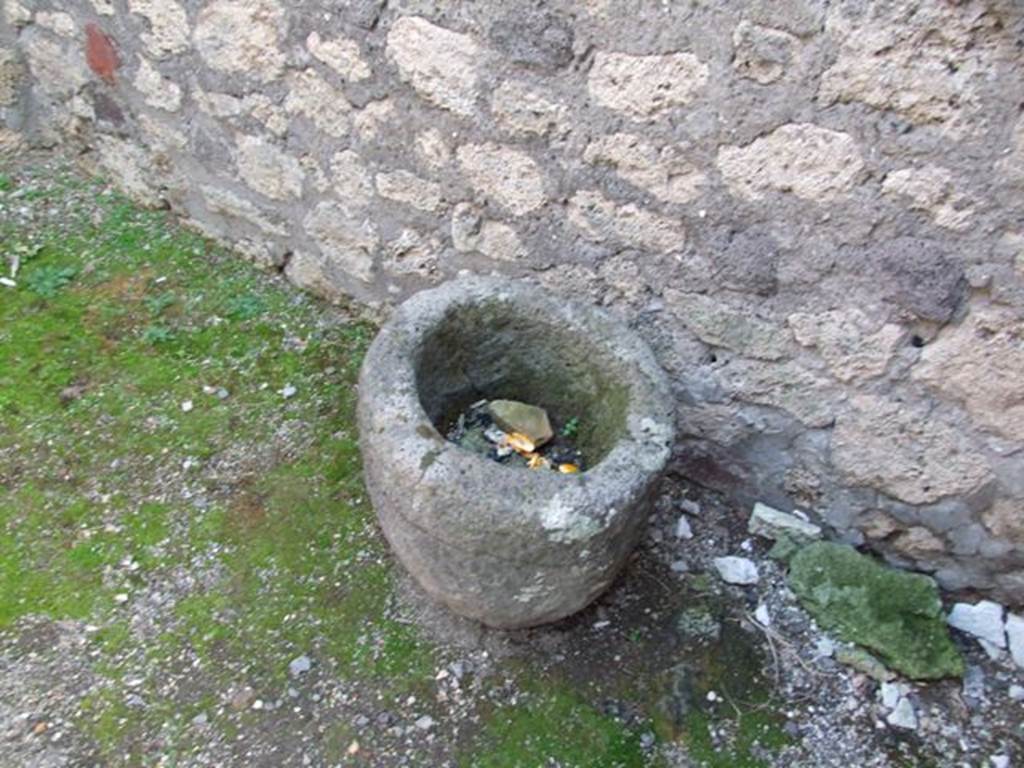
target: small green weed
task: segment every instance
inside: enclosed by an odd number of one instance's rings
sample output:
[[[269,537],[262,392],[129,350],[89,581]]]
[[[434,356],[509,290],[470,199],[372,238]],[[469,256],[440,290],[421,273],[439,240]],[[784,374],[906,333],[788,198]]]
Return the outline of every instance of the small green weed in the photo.
[[[30,272],[25,280],[25,284],[31,291],[44,298],[53,298],[76,277],[77,271],[74,267],[66,266],[61,267],[52,265],[44,265]]]

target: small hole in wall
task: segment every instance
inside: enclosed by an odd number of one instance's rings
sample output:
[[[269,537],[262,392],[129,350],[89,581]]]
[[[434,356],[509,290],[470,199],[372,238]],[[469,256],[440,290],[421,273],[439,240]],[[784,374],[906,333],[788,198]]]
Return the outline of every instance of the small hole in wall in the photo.
[[[914,334],[911,338],[911,345],[916,348],[920,348],[925,345],[925,341],[920,335]]]

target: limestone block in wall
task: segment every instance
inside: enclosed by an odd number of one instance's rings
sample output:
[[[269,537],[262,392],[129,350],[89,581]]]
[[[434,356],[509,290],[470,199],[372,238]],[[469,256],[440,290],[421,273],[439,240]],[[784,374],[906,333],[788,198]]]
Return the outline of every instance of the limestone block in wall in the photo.
[[[792,415],[808,427],[820,428],[829,426],[835,418],[835,390],[828,380],[792,361],[781,361],[777,362],[742,359],[733,359],[720,373],[722,381],[734,398],[742,402],[748,402],[778,408]]]
[[[907,168],[894,171],[888,174],[883,181],[882,188],[886,194],[909,200],[910,206],[914,209],[927,212],[938,226],[960,231],[966,230],[971,226],[974,209],[968,198],[957,190],[957,182],[949,170],[935,165],[928,165],[921,168]]]
[[[926,384],[942,395],[963,404],[975,422],[1011,439],[1024,441],[1024,327],[1016,313],[991,307],[975,306],[960,324],[944,329],[937,338],[924,347],[919,361],[912,371],[913,378]]]
[[[361,54],[360,47],[356,41],[341,37],[326,39],[322,38],[318,31],[312,31],[306,39],[306,47],[315,58],[332,69],[346,81],[353,82],[364,80],[371,76],[372,72],[371,68]]]
[[[491,111],[500,127],[513,135],[562,136],[570,129],[567,107],[547,97],[533,86],[523,82],[507,80],[501,83],[494,91],[491,98]]]
[[[445,166],[451,159],[453,152],[438,128],[427,128],[416,135],[414,146],[415,154],[421,163],[428,169],[437,170]]]
[[[544,177],[538,165],[529,155],[514,149],[492,143],[479,144],[466,144],[458,148],[456,154],[460,166],[472,186],[514,215],[521,216],[535,210],[544,204],[547,199],[544,187]]]
[[[0,107],[10,106],[17,101],[23,83],[25,72],[24,65],[15,50],[3,47],[0,51]]]
[[[383,197],[428,212],[436,210],[441,202],[441,188],[439,184],[419,177],[408,171],[400,170],[377,174],[375,178],[377,193]]]
[[[947,422],[924,404],[865,394],[851,397],[850,410],[838,416],[832,440],[832,455],[834,464],[845,480],[853,485],[871,487],[909,504],[927,504],[949,496],[970,493],[993,478],[989,465],[961,428]]]
[[[168,78],[163,77],[159,71],[145,58],[140,58],[136,75],[133,83],[136,89],[144,95],[146,104],[152,107],[170,112],[175,112],[180,108],[182,100],[182,92],[180,87]]]
[[[397,115],[392,99],[386,98],[373,101],[354,113],[352,121],[353,130],[356,136],[365,144],[371,143],[386,135],[389,128],[394,129],[396,125],[401,123],[401,118]]]
[[[655,252],[668,252],[681,250],[685,243],[685,229],[679,221],[638,207],[634,204],[618,205],[595,190],[583,190],[574,194],[570,200],[567,215],[568,220],[584,237],[595,242],[611,241]]]
[[[615,133],[593,139],[584,150],[584,160],[590,163],[610,165],[620,177],[667,202],[688,203],[699,196],[701,188],[706,183],[706,175],[691,161],[679,147],[669,146],[658,149],[638,135],[625,133]]]
[[[4,0],[3,5],[3,14],[7,23],[14,27],[19,27],[24,26],[31,22],[33,13],[18,0]]]
[[[141,40],[150,56],[159,59],[186,51],[189,47],[190,26],[186,12],[182,5],[174,0],[129,0],[128,5],[129,12],[144,17],[149,25],[149,31],[141,34]]]
[[[379,238],[371,222],[363,216],[356,215],[337,203],[329,201],[319,203],[304,219],[303,226],[319,247],[326,263],[333,265],[343,272],[365,282],[372,281],[375,260],[374,255],[379,244]]]
[[[739,309],[710,296],[669,289],[665,293],[666,303],[677,319],[701,340],[714,346],[723,347],[749,357],[767,360],[778,360],[787,355],[788,335],[784,328],[757,317],[752,311]]]
[[[470,117],[475,111],[481,52],[481,48],[471,36],[440,27],[420,17],[404,16],[394,22],[387,36],[387,55],[397,68],[402,80],[409,83],[428,102],[461,115]]]
[[[987,528],[996,536],[1011,543],[1019,548],[1024,548],[1024,500],[1008,498],[1002,498],[995,501],[992,505],[983,515],[983,521]]]
[[[298,160],[284,152],[263,138],[244,135],[238,138],[236,157],[238,172],[244,182],[254,190],[274,200],[281,200],[300,197],[305,174]]]
[[[769,191],[789,192],[801,198],[813,201],[832,200],[849,191],[860,178],[864,163],[856,143],[849,134],[831,130],[809,123],[792,123],[783,126],[745,146],[722,146],[718,151],[717,166],[731,192],[743,198],[754,201],[764,198]]]
[[[662,55],[635,55],[617,52],[598,52],[595,57],[588,79],[589,93],[599,105],[625,113],[637,119],[647,119],[664,110],[689,104],[706,84],[709,76],[709,66],[691,53],[674,53]]]
[[[66,37],[71,37],[75,35],[77,31],[77,26],[74,20],[70,14],[59,11],[52,12],[40,11],[35,15],[35,23],[39,26],[50,31],[56,35]]]
[[[228,190],[210,185],[202,185],[200,189],[208,210],[215,214],[241,220],[253,224],[268,235],[280,237],[288,237],[289,229],[281,222],[271,220],[270,216],[260,211],[254,203]]]
[[[502,261],[515,261],[526,256],[526,251],[516,231],[510,226],[504,223],[483,218],[479,209],[469,203],[461,203],[453,209],[451,224],[451,237],[455,249],[461,252],[478,252],[490,258]]]
[[[342,92],[332,86],[312,69],[307,69],[288,78],[288,93],[283,106],[288,113],[305,115],[321,131],[334,138],[343,138],[348,135],[351,125],[351,106]]]
[[[998,175],[1008,182],[1015,185],[1024,186],[1024,115],[1017,121],[1011,134],[1009,147],[1005,157],[996,163],[995,169]]]
[[[88,82],[89,78],[82,58],[65,49],[62,45],[44,38],[40,35],[31,35],[27,33],[20,39],[20,44],[36,87],[40,89],[45,95],[56,100],[68,99]]]
[[[162,202],[162,196],[159,189],[151,177],[152,158],[138,145],[128,140],[103,135],[95,137],[99,165],[110,175],[115,184],[133,198],[146,205],[155,206]]]
[[[861,382],[882,376],[906,333],[899,325],[884,322],[884,316],[878,309],[869,314],[857,308],[845,308],[819,313],[793,313],[786,319],[797,341],[804,346],[816,348],[835,377],[842,382]]]
[[[957,136],[981,128],[974,121],[981,107],[977,88],[999,68],[999,58],[1014,55],[1011,37],[1001,31],[1002,23],[996,13],[980,12],[975,3],[955,4],[906,0],[866,5],[863,14],[850,13],[852,6],[834,5],[827,16],[826,33],[840,45],[836,61],[822,76],[818,96],[822,102],[862,102],[877,109],[892,110],[917,125],[937,125]]]
[[[735,29],[733,35],[733,45],[734,49],[733,66],[739,76],[752,79],[762,84],[769,84],[780,79],[791,62],[798,42],[796,37],[784,31],[743,21]]]
[[[428,238],[415,230],[406,228],[395,239],[388,242],[384,248],[385,256],[383,267],[390,275],[401,276],[411,275],[434,282],[440,277],[438,255],[442,247],[437,238]]]
[[[368,170],[357,153],[350,149],[337,152],[330,162],[331,177],[334,191],[344,206],[350,210],[356,210],[366,207],[371,201],[374,191],[374,185]]]
[[[276,79],[284,70],[285,56],[279,45],[285,22],[285,15],[282,6],[274,0],[214,0],[199,11],[193,36],[195,46],[205,63],[216,70],[230,74],[247,75],[264,82]]]

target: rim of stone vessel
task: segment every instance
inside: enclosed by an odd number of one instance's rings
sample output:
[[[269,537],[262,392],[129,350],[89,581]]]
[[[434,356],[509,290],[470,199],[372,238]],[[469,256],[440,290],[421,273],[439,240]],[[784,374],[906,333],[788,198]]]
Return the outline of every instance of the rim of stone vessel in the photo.
[[[462,277],[417,294],[398,307],[378,335],[369,353],[374,382],[360,380],[360,387],[372,387],[372,392],[363,392],[375,411],[391,414],[388,442],[418,462],[424,477],[432,464],[441,464],[457,470],[459,466],[472,465],[475,476],[498,491],[526,484],[555,494],[573,487],[589,494],[609,492],[613,498],[622,494],[624,480],[645,481],[650,474],[662,470],[669,456],[674,438],[674,403],[666,377],[646,343],[637,334],[599,308],[569,300],[527,282],[510,278]],[[542,308],[551,324],[586,336],[592,345],[620,362],[630,383],[621,435],[597,463],[583,472],[571,475],[511,467],[465,449],[446,439],[421,403],[418,370],[420,352],[429,335],[454,311],[475,304],[498,301],[508,303],[516,313],[531,307]]]

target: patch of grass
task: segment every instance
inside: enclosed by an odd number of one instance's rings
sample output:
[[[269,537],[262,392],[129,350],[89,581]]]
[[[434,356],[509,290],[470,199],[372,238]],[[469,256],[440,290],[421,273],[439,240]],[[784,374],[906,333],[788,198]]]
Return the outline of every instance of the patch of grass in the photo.
[[[44,265],[28,272],[24,281],[27,287],[40,296],[47,298],[53,298],[66,286],[72,281],[77,274],[77,269],[68,266]]]
[[[640,744],[640,737],[617,720],[598,711],[569,690],[548,684],[528,692],[526,699],[514,706],[497,708],[489,715],[482,735],[480,749],[460,759],[460,768],[534,768],[538,766],[557,765],[563,768],[642,768],[649,765]]]
[[[81,724],[112,765],[145,762],[136,746],[157,734],[175,750],[183,715],[200,697],[127,708],[117,678],[129,658],[145,658],[154,675],[171,674],[185,651],[194,652],[207,685],[243,670],[248,683],[274,685],[286,679],[288,660],[306,652],[333,674],[372,680],[384,699],[423,688],[433,679],[434,651],[412,628],[388,616],[394,584],[391,564],[364,493],[354,419],[356,375],[374,329],[362,323],[326,319],[324,310],[193,234],[175,227],[160,212],[146,212],[94,185],[87,191],[100,209],[63,217],[60,230],[25,233],[0,222],[0,232],[12,249],[35,254],[21,287],[5,293],[0,306],[0,631],[28,613],[86,620],[101,627],[91,638],[99,655],[95,669],[111,678],[111,692],[91,698]],[[158,615],[157,639],[142,641],[127,622],[136,594],[178,572],[201,576],[165,615]],[[26,199],[59,200],[79,182],[61,178],[34,183]],[[211,467],[222,461],[232,476],[229,486]],[[286,400],[278,393],[286,383],[298,393]],[[214,500],[202,506],[190,501],[199,494]],[[130,596],[125,606],[115,599],[122,591]]]

